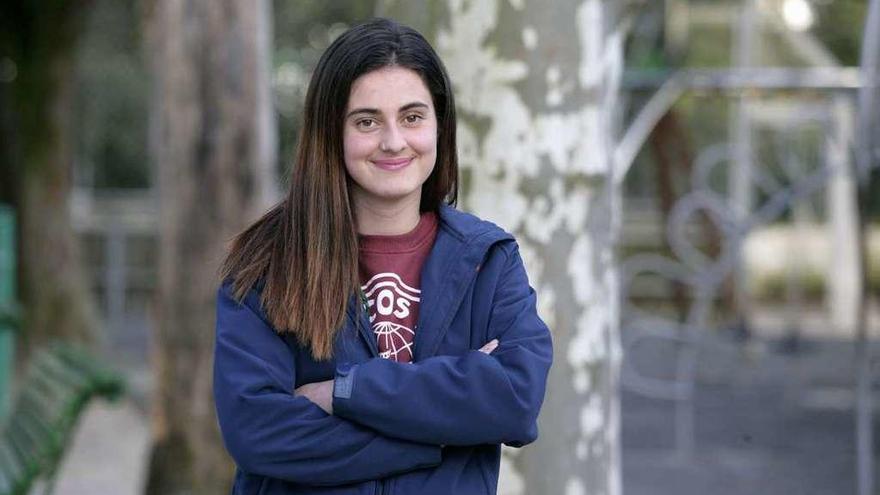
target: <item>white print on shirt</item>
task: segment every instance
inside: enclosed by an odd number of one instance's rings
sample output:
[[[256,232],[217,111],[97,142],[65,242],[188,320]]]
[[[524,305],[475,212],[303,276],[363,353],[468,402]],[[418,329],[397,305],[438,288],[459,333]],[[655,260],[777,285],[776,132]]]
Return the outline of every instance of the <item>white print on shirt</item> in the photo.
[[[362,286],[369,310],[369,318],[380,345],[388,350],[380,353],[380,357],[391,359],[395,358],[399,353],[404,351],[411,352],[414,331],[397,321],[407,318],[410,314],[411,304],[420,302],[420,290],[415,289],[404,283],[400,276],[391,272],[383,272],[375,275]]]

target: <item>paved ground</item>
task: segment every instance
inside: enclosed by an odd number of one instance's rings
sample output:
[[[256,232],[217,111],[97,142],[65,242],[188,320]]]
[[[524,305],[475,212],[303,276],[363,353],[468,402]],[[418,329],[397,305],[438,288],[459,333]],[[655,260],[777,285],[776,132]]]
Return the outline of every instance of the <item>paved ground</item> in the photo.
[[[144,474],[149,437],[148,424],[144,415],[130,399],[118,404],[109,404],[103,401],[93,403],[79,424],[72,447],[62,465],[55,491],[55,495],[141,495],[144,482]]]
[[[824,339],[811,332],[796,353],[784,352],[778,342],[778,333],[766,332],[746,346],[722,335],[708,340],[699,358],[696,403],[694,455],[685,459],[675,456],[672,407],[668,403],[625,392],[622,397],[623,476],[625,495],[854,494],[853,376],[854,346],[848,338]],[[129,369],[133,397],[117,405],[93,403],[78,428],[71,451],[62,467],[56,495],[133,495],[141,493],[149,438],[147,400],[150,385],[148,372],[143,364]],[[668,373],[668,349],[656,346],[636,357],[643,370],[661,376]],[[872,355],[880,356],[879,347]]]
[[[850,341],[813,340],[804,343],[797,353],[784,352],[782,346],[773,341],[749,345],[728,353],[721,347],[704,350],[699,368],[694,420],[695,446],[693,456],[676,456],[671,404],[627,392],[622,397],[622,435],[624,447],[624,490],[627,495],[780,494],[855,494],[855,452],[853,376],[854,348]]]
[[[141,495],[143,491],[150,438],[149,425],[149,396],[152,385],[152,376],[144,359],[130,352],[116,352],[114,356],[115,366],[126,374],[127,394],[123,400],[113,404],[103,400],[92,402],[79,422],[71,445],[60,468],[55,495]]]

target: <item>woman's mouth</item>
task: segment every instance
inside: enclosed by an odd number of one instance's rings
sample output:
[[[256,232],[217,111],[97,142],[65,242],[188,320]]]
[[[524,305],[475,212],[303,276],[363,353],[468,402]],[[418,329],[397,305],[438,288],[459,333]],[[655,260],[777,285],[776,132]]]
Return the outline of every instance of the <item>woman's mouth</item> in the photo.
[[[397,170],[405,167],[411,163],[413,159],[412,157],[405,157],[399,158],[379,159],[371,161],[378,167],[385,170]]]

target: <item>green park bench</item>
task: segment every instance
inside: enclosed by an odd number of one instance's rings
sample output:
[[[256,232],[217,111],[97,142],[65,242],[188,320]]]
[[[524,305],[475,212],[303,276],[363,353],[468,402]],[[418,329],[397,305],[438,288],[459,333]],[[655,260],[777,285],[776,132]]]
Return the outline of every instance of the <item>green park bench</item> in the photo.
[[[78,419],[91,399],[97,397],[116,399],[123,393],[123,382],[121,376],[102,365],[100,360],[86,351],[71,344],[55,343],[35,351],[17,387],[18,392],[14,402],[10,403],[12,378],[14,337],[21,326],[14,288],[15,272],[14,230],[13,210],[0,204],[0,495],[27,495],[39,480],[44,494],[51,493],[59,466],[72,436]]]
[[[72,345],[56,343],[36,352],[19,386],[19,392],[10,414],[6,417],[0,430],[0,495],[26,495],[37,480],[45,481],[43,493],[52,493],[56,474],[79,417],[92,398],[101,397],[114,400],[120,397],[124,388],[121,377],[104,366],[89,353]]]

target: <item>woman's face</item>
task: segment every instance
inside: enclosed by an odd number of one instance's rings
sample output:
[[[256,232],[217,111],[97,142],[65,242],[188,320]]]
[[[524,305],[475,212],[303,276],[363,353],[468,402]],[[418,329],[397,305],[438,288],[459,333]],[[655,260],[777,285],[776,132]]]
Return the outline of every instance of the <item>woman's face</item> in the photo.
[[[346,110],[343,135],[344,159],[347,171],[354,181],[353,193],[355,205],[365,203],[389,206],[408,204],[413,200],[418,206],[422,186],[431,173],[436,162],[437,132],[437,121],[431,95],[419,75],[413,70],[397,66],[390,66],[367,73],[356,79],[352,86]]]

